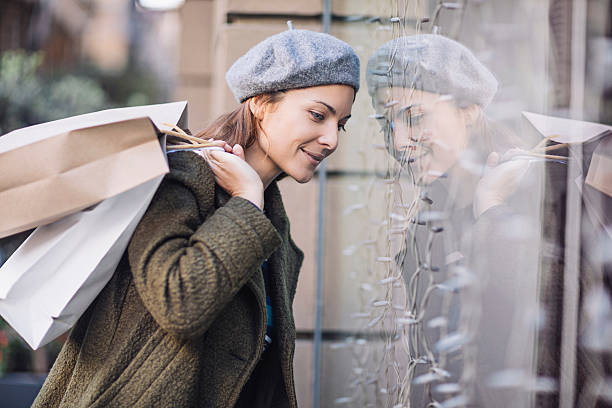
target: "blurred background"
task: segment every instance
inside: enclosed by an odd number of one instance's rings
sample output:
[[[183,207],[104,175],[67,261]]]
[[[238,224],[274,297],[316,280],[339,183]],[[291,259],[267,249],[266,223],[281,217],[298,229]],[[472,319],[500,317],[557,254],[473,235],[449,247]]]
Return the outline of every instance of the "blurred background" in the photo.
[[[296,385],[300,406],[408,406],[389,385],[406,378],[406,362],[391,353],[387,327],[379,325],[371,305],[379,299],[377,283],[390,272],[380,266],[393,257],[389,205],[400,191],[410,195],[410,188],[387,183],[394,164],[387,153],[365,83],[366,62],[377,47],[394,38],[419,32],[438,32],[466,44],[500,81],[500,88],[487,116],[518,133],[535,132],[521,117],[522,110],[612,125],[612,8],[607,0],[465,0],[454,2],[427,0],[0,0],[0,135],[25,126],[107,108],[185,100],[189,101],[189,129],[195,133],[217,116],[237,106],[223,76],[234,60],[264,38],[287,29],[287,19],[297,28],[327,31],[352,45],[362,60],[362,84],[345,134],[340,135],[340,147],[310,184],[302,185],[284,179],[281,186],[295,241],[306,254],[294,305],[298,337],[295,356]],[[612,303],[610,299],[610,220],[605,217],[598,223],[585,225],[583,212],[569,213],[566,170],[544,167],[537,196],[540,225],[528,281],[515,299],[531,304],[523,317],[542,312],[546,319],[534,333],[528,330],[499,354],[527,355],[524,368],[545,386],[528,386],[526,402],[498,406],[611,406]],[[0,394],[5,401],[31,401],[61,346],[62,338],[40,350],[33,352],[0,320]],[[570,250],[577,257],[576,280],[569,282],[565,260]],[[576,241],[568,250],[566,226],[578,225]],[[597,210],[608,216],[609,195]],[[589,332],[599,340],[594,343],[580,343]],[[466,401],[457,400],[442,406],[467,406]],[[588,250],[598,241],[597,255]]]

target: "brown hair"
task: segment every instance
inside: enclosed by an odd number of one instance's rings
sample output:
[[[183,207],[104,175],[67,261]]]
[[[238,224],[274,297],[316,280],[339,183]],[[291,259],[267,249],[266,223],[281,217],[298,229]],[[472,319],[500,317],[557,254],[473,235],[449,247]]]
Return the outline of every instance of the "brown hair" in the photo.
[[[249,147],[254,144],[257,139],[258,131],[261,130],[260,123],[251,110],[249,106],[249,99],[247,99],[237,108],[233,111],[220,116],[203,130],[196,134],[197,138],[223,140],[232,146],[239,143],[245,150]],[[276,92],[263,94],[253,97],[259,99],[260,106],[273,105],[278,103],[283,99],[285,91],[278,91]]]

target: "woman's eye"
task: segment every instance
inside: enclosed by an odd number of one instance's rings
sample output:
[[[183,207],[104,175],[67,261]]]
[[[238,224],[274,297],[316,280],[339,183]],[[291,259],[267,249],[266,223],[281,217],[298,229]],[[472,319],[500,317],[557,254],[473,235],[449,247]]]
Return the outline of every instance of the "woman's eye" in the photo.
[[[310,112],[310,113],[315,120],[318,121],[323,121],[325,119],[324,115],[321,114],[317,112],[311,111]]]
[[[345,125],[343,124],[338,124],[338,131],[342,131],[346,132]]]
[[[402,116],[402,122],[406,125],[410,127],[414,127],[418,126],[421,122],[423,118],[424,114],[419,112],[415,113],[410,113],[412,112],[408,111],[403,115]]]
[[[379,125],[381,131],[385,129],[391,125],[392,124],[392,120],[389,116],[381,114],[378,114],[374,116],[374,117]]]

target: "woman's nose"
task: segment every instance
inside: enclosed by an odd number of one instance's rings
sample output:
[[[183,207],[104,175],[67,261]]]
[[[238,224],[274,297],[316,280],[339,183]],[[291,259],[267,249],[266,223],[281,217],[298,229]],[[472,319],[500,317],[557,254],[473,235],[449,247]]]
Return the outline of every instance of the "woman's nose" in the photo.
[[[410,145],[410,137],[411,133],[409,128],[401,126],[397,126],[393,133],[393,137],[394,145],[397,150],[401,150],[405,148]]]
[[[338,142],[338,130],[337,125],[333,126],[326,126],[323,134],[319,138],[319,143],[323,144],[329,150],[333,151],[337,148]]]

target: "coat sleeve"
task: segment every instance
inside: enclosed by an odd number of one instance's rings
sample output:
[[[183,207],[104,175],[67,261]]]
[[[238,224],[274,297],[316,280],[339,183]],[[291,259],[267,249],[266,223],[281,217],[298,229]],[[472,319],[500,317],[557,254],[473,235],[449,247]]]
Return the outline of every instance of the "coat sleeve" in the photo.
[[[262,263],[280,244],[280,237],[266,216],[248,201],[239,197],[233,197],[222,207],[214,210],[214,179],[210,170],[203,160],[190,153],[176,153],[170,162],[171,173],[166,176],[134,234],[128,248],[129,259],[135,285],[144,305],[163,329],[179,337],[188,338],[203,334],[213,321]]]
[[[512,348],[513,339],[528,337],[525,309],[534,299],[526,298],[530,287],[535,288],[533,273],[537,268],[538,260],[539,236],[536,232],[535,221],[526,214],[518,212],[508,205],[500,205],[487,210],[477,221],[474,227],[474,252],[471,257],[471,266],[478,282],[478,289],[473,292],[482,308],[482,315],[478,321],[477,335],[474,339],[474,345],[478,350],[475,375],[479,384],[484,384],[486,379],[508,367],[508,359],[514,355],[508,353]],[[517,396],[502,389],[483,387],[479,389],[482,406],[497,406],[499,401],[515,401]],[[519,361],[512,361],[513,367],[520,367],[523,363]]]

